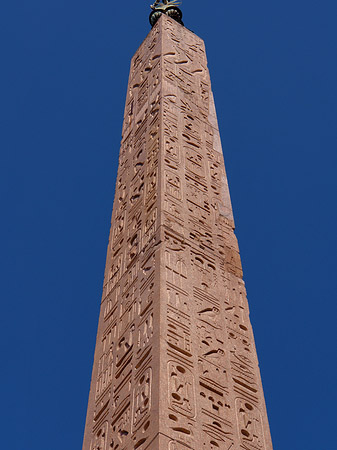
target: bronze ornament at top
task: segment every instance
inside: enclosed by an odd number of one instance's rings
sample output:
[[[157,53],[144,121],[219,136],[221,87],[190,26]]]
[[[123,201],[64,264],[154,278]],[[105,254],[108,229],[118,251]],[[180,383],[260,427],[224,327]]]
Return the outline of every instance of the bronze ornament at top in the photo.
[[[176,21],[182,25],[184,25],[182,21],[182,11],[177,7],[182,3],[178,0],[164,0],[161,2],[157,0],[151,5],[152,12],[150,13],[149,20],[152,28],[158,20],[162,14],[166,14]]]

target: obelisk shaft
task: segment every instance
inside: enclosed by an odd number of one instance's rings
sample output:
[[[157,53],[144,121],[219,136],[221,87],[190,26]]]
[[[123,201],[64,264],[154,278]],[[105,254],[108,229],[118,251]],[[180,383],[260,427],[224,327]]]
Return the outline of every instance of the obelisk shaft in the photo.
[[[203,41],[194,34],[163,14],[132,59],[126,103],[118,172],[102,299],[84,441],[82,450],[212,450],[271,450],[272,446],[242,272],[215,110]]]

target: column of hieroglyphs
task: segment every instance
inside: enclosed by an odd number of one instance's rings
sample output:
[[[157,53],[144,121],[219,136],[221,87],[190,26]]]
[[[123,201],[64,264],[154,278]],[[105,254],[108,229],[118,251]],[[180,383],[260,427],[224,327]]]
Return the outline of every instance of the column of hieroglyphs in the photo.
[[[188,448],[195,449],[272,449],[271,441],[245,291],[237,242],[234,233],[234,225],[204,46],[200,38],[172,20],[163,17],[163,125],[164,135],[161,172],[163,190],[161,222],[163,226],[160,259],[163,266],[161,277],[161,297],[162,336],[160,351],[161,356],[162,392],[169,392],[161,397],[160,410],[166,411],[166,420],[160,422],[160,432],[168,438],[162,438],[162,448],[173,450]]]
[[[187,450],[271,450],[272,446],[245,291],[223,159],[203,40],[170,18],[163,15],[138,50],[132,60],[125,111],[116,190],[107,258],[103,295],[96,347],[83,450]]]
[[[128,86],[112,221],[107,256],[102,301],[84,440],[83,450],[146,449],[158,433],[159,334],[159,297],[158,224],[158,215],[160,202],[158,165],[161,142],[160,135],[161,45],[159,25],[149,35],[132,59]]]

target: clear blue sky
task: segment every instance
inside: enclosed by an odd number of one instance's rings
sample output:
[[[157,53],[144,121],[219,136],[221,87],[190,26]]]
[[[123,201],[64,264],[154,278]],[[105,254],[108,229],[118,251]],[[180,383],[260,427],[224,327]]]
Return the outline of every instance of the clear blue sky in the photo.
[[[0,23],[1,93],[0,99],[1,277],[1,360],[0,387],[2,436],[0,447],[9,450],[80,450],[85,418],[116,173],[123,112],[130,58],[149,31],[148,17],[150,0],[129,2],[74,0],[12,0],[2,3]],[[337,5],[335,0],[233,1],[213,2],[185,0],[182,7],[186,26],[205,39],[248,294],[275,450],[336,450],[336,434],[337,366],[336,298],[337,88]]]

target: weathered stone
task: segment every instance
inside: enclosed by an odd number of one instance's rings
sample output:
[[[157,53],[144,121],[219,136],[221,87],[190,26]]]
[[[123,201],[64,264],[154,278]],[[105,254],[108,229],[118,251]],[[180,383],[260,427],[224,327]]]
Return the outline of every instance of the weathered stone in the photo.
[[[84,439],[83,450],[240,450],[271,450],[272,446],[245,290],[237,241],[234,232],[234,223],[204,45],[200,38],[164,14],[132,58],[125,111],[118,173],[95,354]]]

